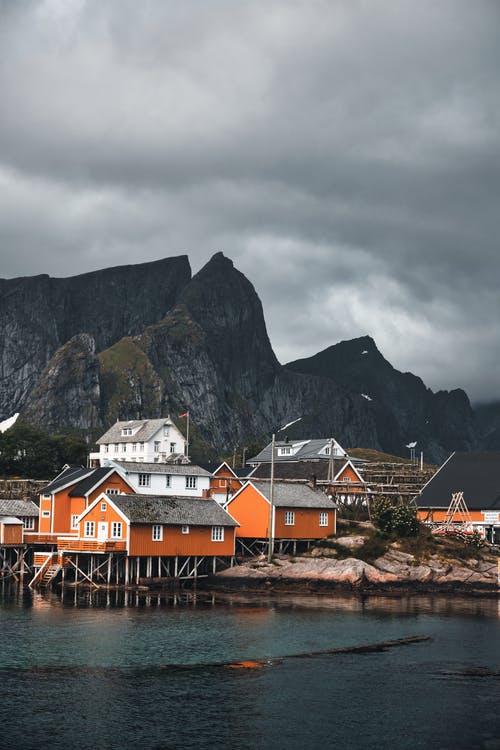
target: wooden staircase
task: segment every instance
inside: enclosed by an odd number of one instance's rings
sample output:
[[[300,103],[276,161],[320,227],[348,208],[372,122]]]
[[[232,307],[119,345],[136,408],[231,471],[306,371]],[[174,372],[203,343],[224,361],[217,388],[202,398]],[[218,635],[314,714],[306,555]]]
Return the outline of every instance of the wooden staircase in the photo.
[[[37,586],[47,588],[55,578],[61,569],[61,565],[58,561],[58,554],[57,553],[48,553],[45,561],[35,574],[29,584],[31,588]]]

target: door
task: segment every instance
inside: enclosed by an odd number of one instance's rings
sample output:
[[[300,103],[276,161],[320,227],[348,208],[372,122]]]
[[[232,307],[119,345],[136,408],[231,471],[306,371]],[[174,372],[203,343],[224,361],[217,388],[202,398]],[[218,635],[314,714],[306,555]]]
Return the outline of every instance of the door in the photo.
[[[106,541],[107,537],[108,526],[107,522],[98,522],[98,541]]]

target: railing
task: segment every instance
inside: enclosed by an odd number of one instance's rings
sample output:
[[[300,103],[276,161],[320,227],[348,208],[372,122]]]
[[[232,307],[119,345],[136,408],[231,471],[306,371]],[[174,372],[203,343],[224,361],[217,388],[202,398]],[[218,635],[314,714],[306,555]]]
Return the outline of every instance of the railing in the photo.
[[[59,536],[57,540],[58,550],[63,550],[79,552],[103,552],[126,551],[126,541],[101,541],[89,539],[80,539],[73,537],[65,537]]]
[[[40,544],[56,544],[58,535],[49,533],[47,534],[41,534],[37,532],[29,532],[25,531],[23,536],[25,543]]]

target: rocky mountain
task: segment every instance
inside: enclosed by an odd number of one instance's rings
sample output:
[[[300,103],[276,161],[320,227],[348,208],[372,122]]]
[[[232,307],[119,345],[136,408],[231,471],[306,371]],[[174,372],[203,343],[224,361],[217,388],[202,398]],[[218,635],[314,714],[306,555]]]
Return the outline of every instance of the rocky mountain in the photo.
[[[192,277],[187,255],[151,263],[113,268],[68,278],[51,278],[47,275],[0,280],[0,419],[22,410],[52,356],[75,335],[87,333],[94,339],[97,352],[104,349],[126,335],[138,334],[149,324],[161,318],[175,302],[180,292]]]
[[[273,352],[266,330],[262,306],[252,284],[219,252],[192,279],[187,257],[102,271],[67,279],[40,277],[0,281],[0,361],[3,376],[0,388],[0,419],[20,410],[24,419],[53,431],[68,427],[86,430],[107,428],[115,419],[154,417],[189,409],[195,437],[222,451],[268,439],[280,426],[301,416],[301,422],[291,428],[290,436],[334,435],[344,446],[363,446],[407,456],[406,444],[416,440],[428,460],[441,461],[454,449],[467,450],[479,445],[474,415],[464,391],[432,393],[416,375],[395,371],[368,337],[339,343],[313,357],[281,366]]]
[[[421,379],[410,373],[400,373],[383,357],[370,337],[366,336],[332,346],[312,357],[289,363],[286,367],[295,372],[328,378],[355,393],[366,402],[375,422],[378,443],[388,452],[401,456],[408,443],[417,442],[416,451],[423,450],[426,456],[441,461],[453,450],[467,451],[480,447],[474,413],[466,393],[459,389],[434,393],[426,387]]]

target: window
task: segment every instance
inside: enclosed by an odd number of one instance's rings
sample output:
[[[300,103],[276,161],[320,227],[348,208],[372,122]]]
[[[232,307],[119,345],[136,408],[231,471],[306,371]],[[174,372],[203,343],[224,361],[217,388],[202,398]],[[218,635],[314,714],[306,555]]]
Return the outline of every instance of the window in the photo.
[[[91,521],[86,521],[85,524],[85,529],[84,533],[85,537],[93,537],[95,534],[95,522]]]
[[[107,510],[107,503],[105,502],[101,502],[101,504],[100,508],[102,512],[103,512]]]
[[[326,446],[324,450],[325,455],[330,455],[330,446]]]
[[[34,517],[26,517],[25,516],[23,525],[25,530],[33,530],[35,525],[34,522],[35,521]]]
[[[132,443],[132,452],[136,452],[137,448],[137,443]]]
[[[291,455],[292,451],[291,447],[280,447],[278,451],[279,455]]]
[[[122,522],[113,522],[112,525],[112,529],[111,538],[116,539],[120,539],[122,536]]]
[[[285,514],[285,525],[288,525],[293,526],[295,521],[294,517],[295,515],[293,511],[286,511]]]
[[[122,443],[121,446],[122,452],[126,452],[126,443]]]
[[[144,442],[140,442],[139,445],[139,450],[142,451],[144,450]]]
[[[51,494],[43,494],[43,498],[45,499],[49,499],[51,498]]]
[[[350,479],[350,477],[346,476],[348,477],[344,477],[343,480],[343,482],[348,482],[352,481]]]
[[[184,525],[186,526],[182,526],[182,534],[189,534],[190,528],[188,525]]]
[[[71,517],[71,528],[74,529],[78,529],[79,514],[73,514]]]
[[[123,428],[121,434],[124,436],[132,435],[132,429],[130,428]]]
[[[171,486],[171,475],[166,475],[165,480],[166,478],[166,482],[165,486],[168,488],[172,487]]]
[[[46,510],[43,510],[42,512],[42,516],[43,518],[47,518],[50,517],[50,511]]]
[[[152,540],[155,541],[162,541],[163,537],[163,526],[161,525],[153,525],[152,528]]]
[[[328,526],[328,512],[320,512],[319,515],[319,525],[320,527],[324,527]]]
[[[219,479],[219,487],[226,488],[227,486],[227,480],[225,479]]]
[[[166,437],[170,436],[169,435],[170,429],[169,425],[165,425],[163,431],[163,435]]]
[[[175,453],[176,449],[176,444],[175,442],[171,442],[170,445],[170,454]]]
[[[117,453],[118,451],[118,444],[114,444],[114,452]]]
[[[160,452],[160,448],[161,444],[160,441],[154,441],[154,451],[155,453],[159,453]]]
[[[117,495],[119,494],[119,490],[118,488],[114,488],[110,487],[112,488],[106,488],[105,493],[109,495]],[[101,505],[101,510],[106,510],[106,508],[102,508],[102,506]]]
[[[220,526],[213,526],[212,529],[212,533],[211,538],[213,542],[223,542],[224,540],[224,527]]]
[[[195,476],[186,476],[186,481],[185,485],[186,489],[196,489],[197,487],[197,477]]]
[[[138,485],[141,487],[149,487],[150,485],[151,474],[141,473],[138,476]]]
[[[104,444],[104,452],[107,453],[109,452],[109,446],[108,444]]]

